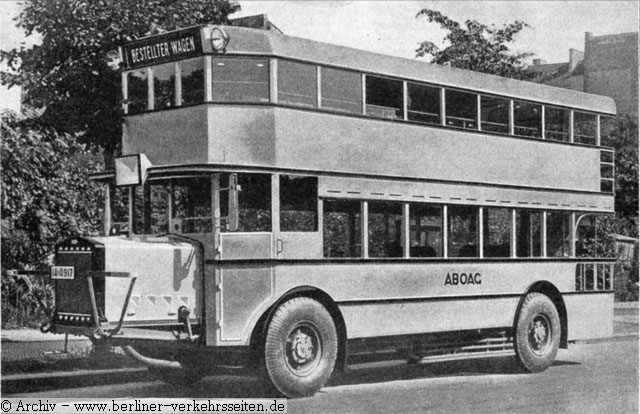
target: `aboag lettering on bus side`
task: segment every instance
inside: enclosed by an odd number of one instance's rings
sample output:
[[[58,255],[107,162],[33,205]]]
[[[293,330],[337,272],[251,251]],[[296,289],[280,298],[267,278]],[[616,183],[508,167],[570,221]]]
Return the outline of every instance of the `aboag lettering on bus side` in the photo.
[[[460,285],[480,285],[482,281],[481,278],[481,273],[447,273],[444,285],[455,285],[453,286]]]

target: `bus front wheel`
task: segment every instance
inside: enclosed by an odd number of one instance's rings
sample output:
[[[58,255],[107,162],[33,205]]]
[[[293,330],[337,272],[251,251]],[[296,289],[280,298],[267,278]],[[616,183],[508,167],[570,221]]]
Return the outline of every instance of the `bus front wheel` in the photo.
[[[284,396],[294,398],[312,395],[325,385],[332,373],[336,362],[338,346],[337,339],[337,332],[331,316],[324,306],[315,300],[307,297],[298,297],[290,300],[281,305],[275,312],[268,326],[265,342],[265,366],[268,379],[275,389]]]
[[[548,368],[554,361],[559,347],[561,332],[561,328],[559,316],[555,306],[548,296],[535,292],[526,295],[519,312],[515,333],[515,351],[518,362],[527,372],[541,372]]]

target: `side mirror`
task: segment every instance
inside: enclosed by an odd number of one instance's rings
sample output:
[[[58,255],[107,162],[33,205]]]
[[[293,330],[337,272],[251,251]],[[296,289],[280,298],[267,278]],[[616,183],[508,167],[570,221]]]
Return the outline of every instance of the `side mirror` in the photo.
[[[229,175],[228,191],[229,189],[228,204],[228,210],[227,225],[229,231],[237,231],[239,224],[239,216],[238,193],[239,190],[237,182],[237,173],[233,173]]]

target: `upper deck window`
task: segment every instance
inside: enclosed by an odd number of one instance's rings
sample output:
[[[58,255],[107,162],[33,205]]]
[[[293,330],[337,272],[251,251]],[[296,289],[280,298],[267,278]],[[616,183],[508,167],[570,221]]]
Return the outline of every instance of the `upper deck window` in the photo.
[[[175,63],[168,63],[161,65],[155,66],[152,68],[154,81],[154,109],[161,109],[175,106]]]
[[[440,124],[440,94],[441,88],[434,87],[418,84],[408,83],[408,119],[411,121],[433,124]]]
[[[574,114],[574,142],[578,143],[594,145],[596,144],[596,115],[587,113],[579,112],[575,111]]]
[[[402,81],[366,75],[366,114],[375,117],[393,119],[403,119],[403,86]]]
[[[139,113],[147,110],[148,96],[148,81],[147,68],[134,70],[127,73],[127,95],[128,93],[127,101],[127,113],[132,114]]]
[[[212,59],[212,67],[213,101],[230,102],[269,102],[269,62],[265,59],[233,58],[221,58],[216,57]]]
[[[570,111],[571,110],[555,107],[545,106],[545,139],[552,140],[569,142]]]
[[[323,67],[321,70],[321,107],[325,109],[358,114],[362,114],[362,93],[361,76],[359,73],[336,69]]]
[[[541,137],[542,125],[542,109],[541,105],[519,101],[514,101],[514,131],[515,135],[529,137],[534,137],[538,138]]]
[[[445,94],[446,125],[455,127],[473,129],[477,129],[477,95],[472,93],[446,89]]]
[[[509,100],[505,99],[486,96],[481,96],[481,129],[484,131],[503,133],[509,133]]]
[[[616,118],[608,116],[600,116],[600,145],[605,146],[613,147],[615,138],[616,126]]]
[[[313,108],[317,107],[317,71],[316,66],[283,60],[279,60],[277,69],[278,73],[278,102],[282,104]]]
[[[195,104],[203,102],[205,93],[204,90],[205,85],[204,76],[204,61],[201,57],[180,62],[181,68],[182,98],[182,104],[185,105]]]

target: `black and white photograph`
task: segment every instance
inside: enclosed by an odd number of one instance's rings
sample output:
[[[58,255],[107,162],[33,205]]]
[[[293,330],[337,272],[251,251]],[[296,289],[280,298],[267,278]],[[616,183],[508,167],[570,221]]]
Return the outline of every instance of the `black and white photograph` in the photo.
[[[0,7],[1,280],[0,407],[1,413],[192,412],[329,413],[639,413],[638,75],[640,3],[636,1],[525,1],[1,0]]]

